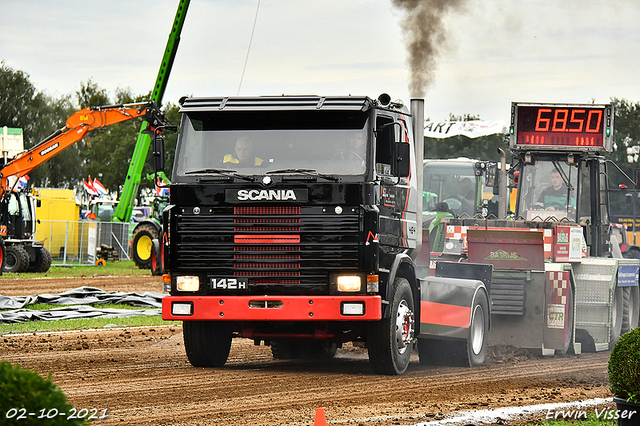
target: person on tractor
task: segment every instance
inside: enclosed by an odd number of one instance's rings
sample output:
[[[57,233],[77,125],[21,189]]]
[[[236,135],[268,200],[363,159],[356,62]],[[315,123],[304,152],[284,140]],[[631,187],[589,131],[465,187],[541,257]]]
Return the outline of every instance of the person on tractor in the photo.
[[[551,185],[541,193],[535,206],[547,210],[563,210],[567,208],[567,200],[568,190],[559,171],[555,169],[551,171]]]

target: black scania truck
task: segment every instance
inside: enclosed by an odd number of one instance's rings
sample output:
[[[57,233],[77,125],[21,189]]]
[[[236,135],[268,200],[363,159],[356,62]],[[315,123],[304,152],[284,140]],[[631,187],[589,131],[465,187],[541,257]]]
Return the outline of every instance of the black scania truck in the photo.
[[[490,313],[487,285],[492,271],[483,265],[443,265],[437,277],[427,277],[428,265],[415,264],[421,246],[423,127],[423,100],[412,100],[410,112],[402,103],[382,94],[378,99],[355,96],[292,96],[184,98],[180,100],[181,122],[170,188],[170,205],[164,210],[162,240],[154,242],[153,268],[164,272],[163,282],[170,295],[163,299],[163,319],[182,321],[186,354],[192,366],[224,366],[234,337],[253,339],[256,344],[270,345],[274,357],[282,359],[297,357],[331,357],[345,341],[366,345],[373,370],[381,374],[402,374],[407,368],[413,347],[417,345],[421,362],[478,365],[485,361]],[[153,143],[157,172],[163,167],[163,144],[159,138]]]

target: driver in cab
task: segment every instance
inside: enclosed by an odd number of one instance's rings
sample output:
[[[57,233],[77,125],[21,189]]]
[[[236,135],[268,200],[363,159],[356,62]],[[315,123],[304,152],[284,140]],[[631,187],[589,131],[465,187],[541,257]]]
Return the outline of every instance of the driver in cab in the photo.
[[[567,208],[567,201],[568,189],[563,179],[558,170],[555,169],[551,171],[551,185],[541,193],[535,205],[536,207],[547,210],[563,210]]]
[[[241,137],[236,141],[234,153],[225,155],[223,159],[223,163],[228,165],[233,164],[243,167],[249,167],[260,166],[263,164],[263,160],[255,155],[252,141],[247,137]]]

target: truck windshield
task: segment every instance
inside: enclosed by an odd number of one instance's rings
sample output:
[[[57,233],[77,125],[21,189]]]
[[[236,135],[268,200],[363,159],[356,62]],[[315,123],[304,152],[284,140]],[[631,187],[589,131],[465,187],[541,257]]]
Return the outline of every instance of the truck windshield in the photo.
[[[519,201],[518,214],[528,220],[548,220],[553,217],[557,220],[566,219],[576,222],[576,208],[578,173],[577,165],[569,165],[563,161],[548,160],[550,161],[537,161],[533,164],[527,164],[523,167],[520,177]]]
[[[359,111],[295,112],[264,112],[190,113],[183,117],[180,139],[177,146],[175,175],[206,174],[208,170],[228,169],[243,174],[263,174],[276,171],[291,173],[296,169],[312,170],[322,174],[359,175],[365,173],[367,161],[367,113]]]

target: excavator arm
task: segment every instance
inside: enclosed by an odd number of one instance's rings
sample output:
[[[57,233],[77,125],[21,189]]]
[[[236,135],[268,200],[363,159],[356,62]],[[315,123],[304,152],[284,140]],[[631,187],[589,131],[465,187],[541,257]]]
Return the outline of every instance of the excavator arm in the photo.
[[[65,126],[55,132],[46,139],[9,162],[0,169],[0,196],[12,190],[12,184],[8,178],[15,176],[16,180],[28,173],[72,145],[81,140],[92,130],[109,126],[113,124],[136,118],[140,118],[149,124],[145,130],[152,133],[156,127],[165,123],[163,115],[153,101],[147,103],[129,104],[93,107],[88,107],[75,113],[67,119]]]

